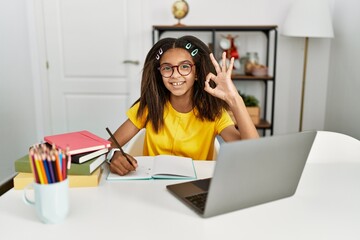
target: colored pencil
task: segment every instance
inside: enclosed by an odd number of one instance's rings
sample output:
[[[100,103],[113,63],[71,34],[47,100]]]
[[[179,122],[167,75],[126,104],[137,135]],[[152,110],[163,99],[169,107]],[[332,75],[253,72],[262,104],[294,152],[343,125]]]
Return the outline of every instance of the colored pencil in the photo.
[[[55,178],[53,166],[49,155],[46,157],[47,164],[50,174],[51,182],[54,183],[56,182],[56,179]]]
[[[35,153],[34,155],[34,159],[36,167],[37,172],[39,176],[40,184],[44,184],[45,182],[43,176],[43,172],[42,172],[38,157],[37,158],[38,154]]]
[[[53,167],[54,177],[55,177],[55,181],[57,182],[61,181],[59,179],[57,168],[57,165],[56,160],[54,155],[51,155],[51,163]]]
[[[34,158],[34,150],[32,147],[29,152],[29,158],[31,169],[34,175],[34,180],[36,183],[40,183],[38,173],[36,169]]]
[[[62,175],[61,167],[59,158],[58,154],[55,153],[54,155],[55,155],[56,168],[59,182],[61,182],[63,180]]]
[[[53,146],[50,150],[45,143],[40,145],[38,144],[33,146],[29,150],[29,160],[32,172],[33,172],[35,182],[41,184],[49,184],[59,182],[65,180],[67,177],[67,165],[69,161],[69,157],[68,152],[63,152],[60,150],[58,150]]]

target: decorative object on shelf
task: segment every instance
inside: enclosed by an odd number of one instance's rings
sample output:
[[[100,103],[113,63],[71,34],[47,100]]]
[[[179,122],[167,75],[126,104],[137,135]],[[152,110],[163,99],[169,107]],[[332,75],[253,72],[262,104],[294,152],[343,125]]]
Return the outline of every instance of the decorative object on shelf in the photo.
[[[183,26],[180,21],[182,19],[187,15],[189,11],[189,7],[188,3],[184,0],[177,0],[172,6],[172,13],[177,20],[178,18],[178,24],[177,22],[176,26]]]
[[[230,49],[231,45],[231,41],[230,39],[226,37],[222,37],[219,42],[220,47],[222,50],[226,50]]]
[[[255,96],[251,95],[241,94],[239,91],[239,93],[243,99],[244,102],[248,112],[252,120],[255,125],[260,123],[260,111],[259,102],[257,98]]]
[[[304,104],[305,86],[306,78],[307,58],[308,46],[309,37],[316,38],[333,38],[334,34],[332,25],[329,4],[327,0],[319,0],[315,1],[311,0],[297,0],[291,7],[286,18],[283,26],[283,30],[282,34],[286,36],[293,37],[305,37],[304,61],[303,68],[303,73],[300,110],[299,131],[302,131],[303,118]]]
[[[239,93],[243,100],[245,105],[248,107],[254,107],[259,106],[259,102],[257,98],[255,96],[251,95],[242,94],[240,91]]]
[[[241,66],[239,58],[240,58],[239,52],[238,51],[239,43],[235,44],[235,39],[239,36],[233,36],[229,34],[226,36],[222,35],[222,37],[219,42],[220,48],[226,52],[227,59],[230,60],[233,56],[234,60],[234,70],[235,70],[239,71]],[[227,65],[229,64],[229,61],[228,60]]]
[[[264,65],[258,64],[256,66],[255,64],[252,68],[251,74],[254,76],[260,77],[265,76],[269,75],[268,74],[268,67]]]
[[[255,125],[260,123],[260,108],[258,99],[255,96],[251,95],[241,94],[239,91],[239,94],[242,98],[249,114],[252,120]],[[229,111],[229,113],[231,117],[235,124],[236,124],[236,121],[231,111]]]
[[[252,120],[255,125],[260,123],[260,107],[258,106],[254,106],[256,107],[248,107],[246,108]]]
[[[240,67],[239,74],[245,75],[245,66],[247,61],[247,57],[246,56],[242,56],[244,57],[241,57],[239,61],[240,61]]]
[[[248,112],[252,120],[255,125],[260,123],[260,110],[259,103],[258,99],[254,96],[253,95],[249,95],[241,94],[242,97],[246,106]]]
[[[246,57],[245,57],[242,59],[241,60],[245,66],[244,70],[246,75],[250,75],[258,77],[268,76],[268,67],[259,63],[259,59],[258,54],[257,52],[247,52]]]
[[[259,64],[259,60],[258,53],[256,52],[248,52],[246,53],[245,68],[245,74],[248,75],[252,75],[252,73],[253,67]]]

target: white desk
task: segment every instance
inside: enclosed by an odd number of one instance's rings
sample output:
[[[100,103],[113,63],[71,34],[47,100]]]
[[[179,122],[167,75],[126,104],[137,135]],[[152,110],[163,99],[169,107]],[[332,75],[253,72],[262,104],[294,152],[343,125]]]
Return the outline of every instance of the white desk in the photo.
[[[200,217],[168,192],[165,186],[176,181],[157,180],[153,181],[108,182],[103,179],[98,188],[86,188],[70,189],[71,212],[65,222],[55,225],[45,225],[38,220],[32,207],[25,205],[22,201],[22,190],[11,190],[0,197],[0,239],[74,239],[79,236],[83,239],[234,239],[346,239],[360,239],[360,142],[345,135],[326,132],[319,132],[310,155],[297,191],[293,197],[234,212],[207,219]],[[199,178],[211,176],[214,162],[195,162]]]

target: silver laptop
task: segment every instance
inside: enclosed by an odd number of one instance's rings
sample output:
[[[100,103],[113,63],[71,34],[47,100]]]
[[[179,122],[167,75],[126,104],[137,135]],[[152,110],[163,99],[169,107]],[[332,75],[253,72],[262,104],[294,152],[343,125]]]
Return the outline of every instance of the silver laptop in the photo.
[[[294,195],[304,168],[307,159],[317,132],[310,131],[305,132],[283,135],[265,137],[253,140],[245,140],[226,143],[222,143],[220,149],[212,178],[192,181],[169,185],[166,187],[169,191],[193,209],[203,217],[209,217],[257,205],[284,198]]]

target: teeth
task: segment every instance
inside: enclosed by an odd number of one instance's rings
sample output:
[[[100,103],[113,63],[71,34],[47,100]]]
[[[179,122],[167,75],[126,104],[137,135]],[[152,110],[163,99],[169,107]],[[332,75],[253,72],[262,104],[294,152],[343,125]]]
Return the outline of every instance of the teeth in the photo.
[[[181,85],[185,82],[175,82],[177,83],[172,83],[172,85],[177,86]]]

